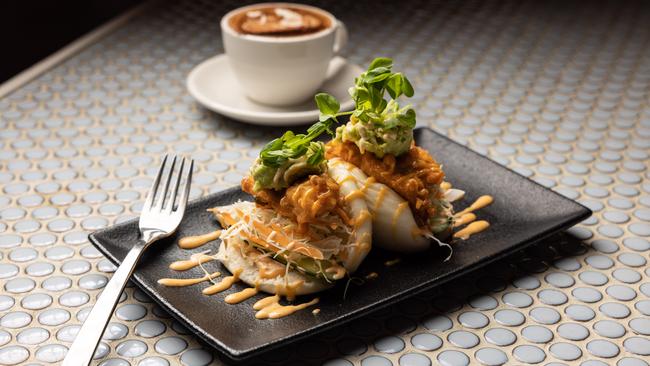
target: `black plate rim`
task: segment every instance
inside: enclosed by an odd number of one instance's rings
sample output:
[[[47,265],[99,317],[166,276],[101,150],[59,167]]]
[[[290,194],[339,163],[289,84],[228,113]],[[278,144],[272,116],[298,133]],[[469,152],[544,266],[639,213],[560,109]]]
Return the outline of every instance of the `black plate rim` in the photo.
[[[177,320],[186,325],[203,340],[229,358],[234,361],[242,361],[282,346],[288,341],[296,341],[320,333],[392,305],[406,298],[432,289],[467,273],[471,272],[520,250],[524,249],[549,237],[558,232],[571,227],[592,215],[592,211],[587,207],[556,192],[524,176],[505,166],[501,165],[461,144],[427,127],[419,127],[415,129],[432,133],[451,143],[461,146],[476,157],[509,171],[549,192],[575,204],[582,211],[574,217],[535,235],[528,239],[501,251],[494,255],[484,258],[478,262],[461,268],[456,268],[440,279],[434,279],[395,293],[378,303],[373,303],[349,312],[335,319],[322,323],[315,328],[306,329],[278,339],[274,342],[246,349],[233,349],[203,330],[165,299],[144,283],[136,272],[133,276],[134,282],[159,305]],[[135,218],[95,231],[89,234],[89,241],[113,263],[117,265],[121,263],[102,243],[96,236],[123,226],[131,225],[140,219]],[[188,203],[188,207],[198,202],[204,201],[223,194],[240,190],[239,185],[195,199]]]

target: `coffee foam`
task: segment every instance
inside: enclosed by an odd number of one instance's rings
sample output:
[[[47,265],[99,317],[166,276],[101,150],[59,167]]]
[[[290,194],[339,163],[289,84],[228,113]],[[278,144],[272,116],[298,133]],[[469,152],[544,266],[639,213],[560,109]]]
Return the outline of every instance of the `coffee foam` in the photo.
[[[252,35],[282,37],[312,34],[330,27],[331,23],[329,17],[314,10],[310,10],[288,6],[260,6],[260,7],[249,9],[242,9],[242,11],[234,14],[228,21],[229,26],[238,33]]]

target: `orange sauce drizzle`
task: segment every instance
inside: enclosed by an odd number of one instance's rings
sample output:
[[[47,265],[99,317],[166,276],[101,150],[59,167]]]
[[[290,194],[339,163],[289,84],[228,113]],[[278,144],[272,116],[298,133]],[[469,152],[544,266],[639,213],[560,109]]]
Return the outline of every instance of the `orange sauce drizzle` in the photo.
[[[370,219],[373,217],[372,216],[368,210],[364,209],[365,210],[361,211],[355,220],[354,224],[356,228],[357,228],[364,224],[366,220]]]
[[[366,281],[367,280],[370,280],[378,278],[379,275],[375,272],[372,272],[365,276]]]
[[[243,290],[235,293],[229,294],[229,295],[225,297],[224,301],[229,304],[236,304],[244,301],[252,297],[258,293],[258,289],[256,288],[246,288]]]
[[[341,279],[345,276],[346,272],[345,268],[341,266],[337,265],[336,265],[326,268],[325,272],[329,274],[333,274],[332,278],[336,280]]]
[[[279,302],[280,298],[277,294],[260,300],[253,305],[253,309],[257,310],[255,317],[258,319],[276,319],[290,315],[297,311],[304,309],[319,302],[319,298],[315,298],[308,302],[296,305],[281,305]]]
[[[395,265],[401,262],[401,259],[399,258],[395,258],[397,259],[389,260],[384,262],[384,265],[388,267]]]
[[[474,211],[480,209],[489,205],[493,202],[493,197],[488,195],[483,195],[478,198],[475,202],[465,209],[457,213],[455,216],[459,217],[463,215]]]
[[[198,278],[179,279],[177,278],[162,278],[157,281],[159,284],[170,287],[179,287],[188,286],[200,283],[206,281],[210,280],[213,278],[218,277],[222,274],[219,272],[215,272],[211,274],[206,274],[205,276]]]
[[[188,270],[195,267],[199,265],[210,261],[215,260],[215,258],[204,253],[196,253],[191,255],[189,260],[176,261],[170,264],[169,268],[175,270],[179,271],[183,271]]]
[[[383,185],[382,185],[375,200],[373,209],[376,211],[380,208],[383,201],[388,192],[387,186]]]
[[[233,284],[239,280],[239,276],[243,270],[242,269],[238,269],[230,276],[225,277],[219,282],[202,290],[202,293],[206,295],[212,295],[216,293],[221,292],[230,288]]]
[[[398,206],[393,215],[392,220],[391,227],[393,232],[393,236],[395,236],[394,232],[396,228],[396,226],[400,216],[405,209],[408,208],[408,202],[403,202],[398,205]]]
[[[345,202],[348,203],[356,199],[363,198],[364,198],[364,192],[358,189],[353,191],[344,197]]]
[[[374,177],[370,176],[365,180],[365,181],[362,187],[361,186],[361,191],[365,193],[365,192],[370,186],[376,182],[376,180]]]
[[[206,234],[196,236],[192,236],[181,238],[178,243],[179,247],[183,249],[193,249],[203,245],[211,241],[215,240],[219,238],[221,234],[221,230],[217,230]]]
[[[458,238],[464,240],[468,239],[471,235],[479,233],[487,229],[491,225],[487,221],[483,220],[473,222],[463,229],[458,231],[459,232],[454,233],[453,237]]]
[[[285,273],[285,267],[281,265],[277,262],[267,257],[261,257],[263,258],[258,258],[255,262],[259,272],[260,278],[269,279],[277,277]]]
[[[470,223],[475,221],[477,217],[474,213],[466,213],[459,217],[457,217],[454,223],[454,227],[458,227],[469,224]]]
[[[254,311],[255,310],[260,310],[276,302],[279,302],[280,298],[280,296],[276,294],[276,295],[269,296],[257,301],[253,306]]]
[[[340,182],[336,182],[340,185],[338,186],[342,186],[344,182],[352,182],[356,183],[357,182],[357,178],[353,175],[351,174],[342,179],[341,180]]]
[[[299,288],[304,284],[304,281],[300,280],[292,284],[285,284],[286,296],[287,300],[292,301],[295,299],[296,293]]]

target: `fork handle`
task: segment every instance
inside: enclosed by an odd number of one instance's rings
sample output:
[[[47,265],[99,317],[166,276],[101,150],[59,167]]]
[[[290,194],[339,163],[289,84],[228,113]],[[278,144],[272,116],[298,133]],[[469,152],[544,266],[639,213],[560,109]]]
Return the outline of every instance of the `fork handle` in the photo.
[[[128,253],[104,289],[96,303],[93,307],[76,337],[61,366],[85,366],[90,363],[106,327],[120,298],[121,294],[133,271],[144,249],[144,243],[137,243]]]

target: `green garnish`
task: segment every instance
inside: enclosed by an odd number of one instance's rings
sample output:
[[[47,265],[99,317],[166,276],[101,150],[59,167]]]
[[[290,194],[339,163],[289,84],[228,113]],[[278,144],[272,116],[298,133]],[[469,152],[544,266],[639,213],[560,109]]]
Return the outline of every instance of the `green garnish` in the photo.
[[[326,169],[325,150],[322,142],[312,141],[325,132],[333,136],[333,121],[322,121],[313,125],[307,130],[307,134],[295,134],[291,131],[285,132],[282,136],[267,143],[260,153],[259,157],[251,169],[251,173],[255,181],[254,190],[269,189],[280,190],[288,187],[298,179],[310,174],[322,174]]]
[[[288,187],[298,179],[310,174],[322,174],[326,169],[324,144],[314,140],[325,132],[333,136],[333,128],[338,122],[338,116],[351,115],[350,122],[336,129],[336,139],[354,142],[362,152],[370,151],[380,158],[387,154],[399,155],[409,150],[413,137],[413,129],[416,123],[415,111],[409,106],[401,108],[396,100],[403,95],[409,97],[413,96],[414,91],[408,79],[401,73],[392,73],[393,59],[380,57],[373,60],[367,70],[355,79],[355,85],[348,90],[355,103],[354,111],[340,113],[340,104],[336,98],[326,93],[319,93],[314,97],[320,112],[319,121],[310,127],[305,134],[295,134],[288,130],[284,135],[269,142],[262,150],[251,170],[255,182],[254,190],[269,189],[280,190]],[[390,97],[389,101],[383,98],[387,92]]]
[[[332,96],[325,93],[318,93],[315,98],[320,111],[319,122],[325,122],[338,123],[337,117],[345,115],[351,115],[350,122],[336,129],[336,138],[345,141],[354,142],[362,152],[370,151],[380,158],[387,154],[399,155],[409,150],[413,137],[412,131],[416,123],[416,115],[411,105],[401,108],[396,100],[401,96],[412,97],[414,92],[411,82],[401,73],[392,72],[393,61],[389,58],[380,57],[373,60],[367,70],[355,79],[355,85],[348,90],[355,103],[355,109],[351,112],[340,112],[340,103]],[[390,97],[389,101],[384,98],[386,92]]]

